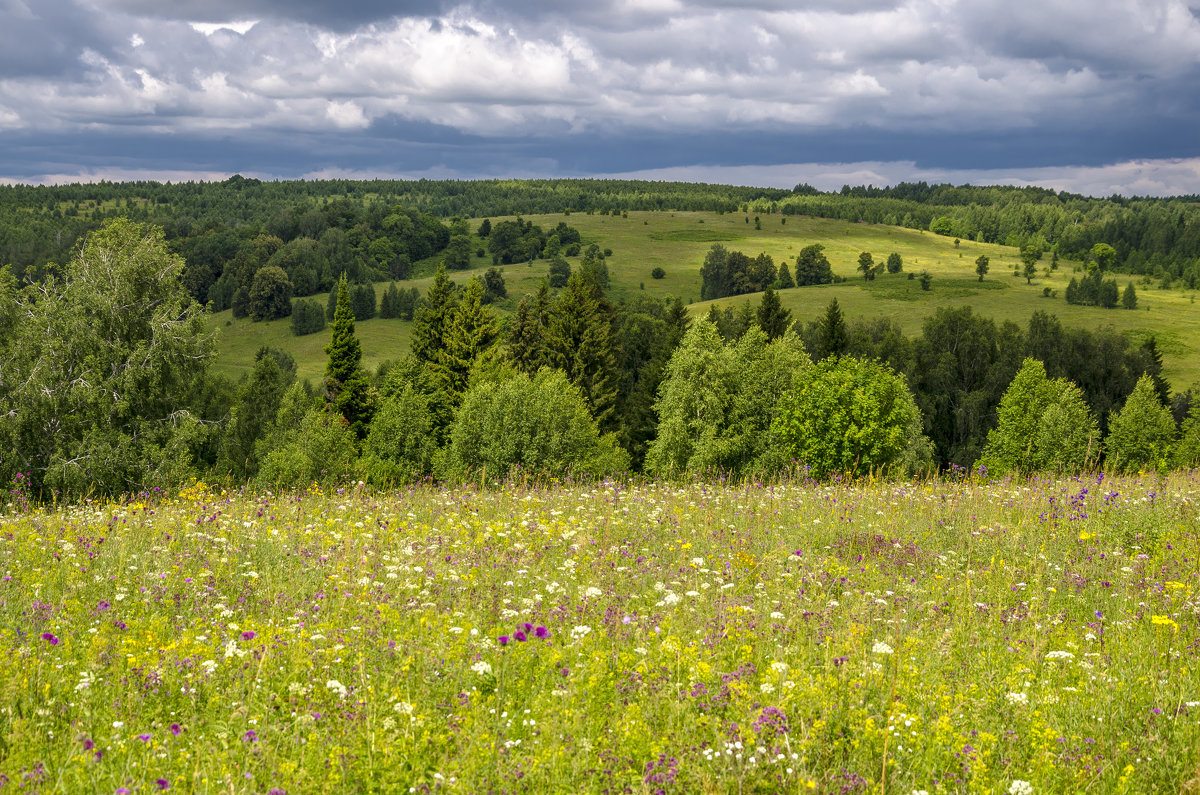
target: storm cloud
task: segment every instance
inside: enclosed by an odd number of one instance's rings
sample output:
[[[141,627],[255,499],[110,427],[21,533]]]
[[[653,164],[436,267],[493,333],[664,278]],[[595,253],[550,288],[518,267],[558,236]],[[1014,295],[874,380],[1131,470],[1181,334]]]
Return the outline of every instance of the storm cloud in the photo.
[[[476,3],[289,0],[0,0],[0,178],[34,181],[123,172],[220,175],[237,171],[285,178],[318,173],[572,176],[677,169],[718,169],[795,164],[891,163],[890,181],[922,173],[1022,175],[1046,168],[1097,168],[1157,159],[1175,163],[1199,156],[1200,0],[1098,0],[1092,3],[928,0],[789,3],[782,0],[602,0],[581,4],[533,0],[481,0]],[[1160,182],[1134,180],[1120,186],[1128,193]],[[1188,188],[1184,176],[1160,183]]]

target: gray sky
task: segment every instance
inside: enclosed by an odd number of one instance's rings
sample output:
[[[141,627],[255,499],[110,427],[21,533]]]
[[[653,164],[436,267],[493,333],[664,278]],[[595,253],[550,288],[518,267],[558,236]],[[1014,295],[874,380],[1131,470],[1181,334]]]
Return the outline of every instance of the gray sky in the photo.
[[[628,175],[784,186],[806,181],[823,188],[914,179],[1041,184],[1088,193],[1200,193],[1200,0],[915,0],[897,3],[886,0],[593,0],[587,3],[516,0],[386,2],[379,0],[0,0],[0,180],[28,182],[110,178],[222,178],[235,172],[266,177],[337,176],[420,176],[443,177]]]

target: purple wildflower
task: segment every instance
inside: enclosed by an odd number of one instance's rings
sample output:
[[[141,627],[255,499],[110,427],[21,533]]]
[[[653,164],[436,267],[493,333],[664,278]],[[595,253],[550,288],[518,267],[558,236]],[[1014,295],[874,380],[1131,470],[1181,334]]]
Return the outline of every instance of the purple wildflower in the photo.
[[[56,645],[60,642],[58,638],[51,633],[47,632],[41,635],[42,639],[48,642],[52,645]]]
[[[84,738],[82,743],[84,750],[91,751],[94,747],[94,742],[88,738]]]
[[[257,739],[257,733],[253,730],[248,730],[242,738],[244,742],[251,743],[255,742]]]
[[[153,736],[149,734],[144,733],[137,735],[137,739],[141,740],[142,742],[146,743],[150,741]]]
[[[520,642],[524,642],[527,640],[527,636],[523,630],[518,630],[513,635],[514,639]]]
[[[528,633],[534,629],[533,625],[527,622],[522,624],[524,631]]]
[[[510,640],[509,636],[505,635],[500,635],[497,640],[500,646],[503,647],[507,645]]]
[[[156,784],[160,790],[166,790],[170,788],[170,783],[165,779],[160,778],[156,780]]]
[[[253,640],[256,636],[256,632],[247,630],[241,633],[241,638],[245,641]]]
[[[544,626],[538,626],[534,631],[537,638],[542,639],[548,638],[550,634],[549,630]]]
[[[182,732],[181,727],[177,724],[173,724],[170,726],[170,730],[173,735],[177,736]]]

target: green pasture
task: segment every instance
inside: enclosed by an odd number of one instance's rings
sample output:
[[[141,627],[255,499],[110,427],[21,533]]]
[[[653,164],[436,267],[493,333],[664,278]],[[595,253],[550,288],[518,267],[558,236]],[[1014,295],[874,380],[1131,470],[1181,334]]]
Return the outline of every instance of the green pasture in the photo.
[[[1031,314],[1039,309],[1055,315],[1067,326],[1097,329],[1109,325],[1139,341],[1152,333],[1163,351],[1167,376],[1176,388],[1200,381],[1200,316],[1191,291],[1164,291],[1117,273],[1119,288],[1134,280],[1140,302],[1137,310],[1073,306],[1064,302],[1065,289],[1078,263],[1062,259],[1056,272],[1048,273],[1050,254],[1045,255],[1032,285],[1012,271],[1021,265],[1016,248],[963,240],[956,247],[952,238],[900,227],[793,216],[760,216],[761,229],[755,229],[754,215],[701,212],[629,212],[627,217],[585,214],[525,216],[547,229],[562,220],[579,229],[585,240],[613,250],[607,262],[611,280],[610,297],[617,301],[641,294],[660,299],[680,295],[698,317],[708,312],[710,302],[700,302],[700,266],[713,243],[754,256],[763,251],[791,267],[801,248],[821,242],[836,274],[848,280],[839,284],[782,290],[782,303],[799,320],[813,319],[836,296],[848,319],[884,317],[896,322],[908,335],[918,334],[923,321],[939,307],[969,305],[984,316],[1025,326]],[[235,378],[248,370],[255,351],[264,344],[285,348],[296,357],[301,378],[317,378],[323,373],[328,332],[299,338],[291,336],[288,320],[260,323],[233,319],[228,311],[213,315],[212,325],[220,331],[218,371]],[[408,348],[409,322],[375,319],[357,324],[367,367],[404,355]],[[548,272],[548,260],[503,266],[509,298],[495,307],[503,317],[522,295],[536,291]],[[904,273],[884,274],[867,283],[856,270],[859,254],[870,251],[878,264],[894,251],[903,257]],[[461,284],[492,264],[488,257],[473,257],[471,269],[450,275]],[[981,284],[975,275],[975,259],[982,253],[990,258],[990,272]],[[758,294],[718,299],[717,306],[735,306],[760,300]],[[925,271],[934,276],[930,291],[906,275]],[[432,275],[399,283],[427,291]],[[416,263],[417,273],[432,274],[434,261]],[[658,281],[650,276],[654,267],[662,267],[667,275]],[[387,282],[375,285],[380,296]],[[1056,296],[1044,297],[1047,286]]]

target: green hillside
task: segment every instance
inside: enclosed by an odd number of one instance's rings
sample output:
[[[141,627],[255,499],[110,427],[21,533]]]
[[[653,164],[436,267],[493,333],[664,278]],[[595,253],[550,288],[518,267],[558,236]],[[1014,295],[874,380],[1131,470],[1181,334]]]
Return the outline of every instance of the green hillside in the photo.
[[[547,229],[564,220],[581,231],[585,240],[613,250],[607,262],[612,284],[609,296],[618,301],[641,293],[654,297],[682,296],[694,315],[703,316],[712,302],[722,307],[758,300],[758,295],[730,297],[711,302],[700,302],[700,265],[713,242],[753,256],[763,251],[789,266],[804,246],[821,242],[836,274],[848,280],[840,284],[784,290],[780,298],[796,319],[811,320],[835,296],[849,318],[891,318],[909,335],[919,332],[922,320],[940,306],[970,305],[982,315],[1024,326],[1033,312],[1040,310],[1057,315],[1065,325],[1093,329],[1108,325],[1137,339],[1154,334],[1165,357],[1166,375],[1177,388],[1200,380],[1200,315],[1194,303],[1194,291],[1162,290],[1136,282],[1140,306],[1134,311],[1070,305],[1062,298],[1076,263],[1063,259],[1057,272],[1035,278],[1032,285],[1012,273],[1019,264],[1017,248],[964,240],[956,247],[952,238],[900,227],[797,216],[761,215],[761,229],[755,229],[754,217],[739,213],[630,211],[627,216],[563,214],[524,216]],[[258,347],[269,344],[290,351],[297,360],[300,377],[317,379],[324,370],[327,333],[294,338],[287,320],[261,323],[233,319],[227,310],[212,316],[212,325],[220,331],[217,370],[235,379],[247,370]],[[367,367],[406,354],[411,323],[373,318],[357,325]],[[547,260],[511,265],[503,267],[510,298],[496,306],[502,314],[512,309],[521,295],[535,291],[547,272]],[[905,274],[882,275],[868,283],[855,271],[860,252],[869,251],[879,263],[894,251],[903,257]],[[463,282],[491,264],[489,259],[476,257],[470,270],[451,274],[454,281]],[[990,258],[991,270],[982,284],[974,274],[974,260],[982,253]],[[934,277],[928,292],[906,274],[926,270]],[[426,291],[431,276],[401,283]],[[431,273],[434,262],[417,263],[417,272]],[[1139,277],[1115,274],[1121,287]],[[650,277],[655,266],[667,272],[661,281]],[[1057,298],[1043,297],[1045,287],[1057,292]],[[380,295],[386,283],[375,285]]]

